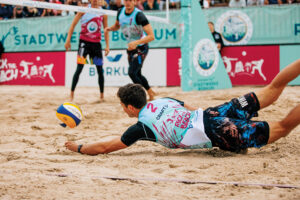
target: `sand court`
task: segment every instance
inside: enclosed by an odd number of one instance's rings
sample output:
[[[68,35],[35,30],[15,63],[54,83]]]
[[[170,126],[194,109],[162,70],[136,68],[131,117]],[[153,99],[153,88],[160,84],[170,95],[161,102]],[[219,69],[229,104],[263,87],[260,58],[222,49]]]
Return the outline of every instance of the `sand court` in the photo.
[[[64,141],[73,140],[82,143],[92,143],[113,136],[120,135],[131,125],[135,123],[138,119],[128,117],[123,111],[116,96],[117,88],[113,87],[105,87],[105,102],[98,102],[98,87],[80,87],[76,90],[74,103],[80,106],[83,111],[84,118],[79,126],[73,129],[61,127],[54,113],[60,104],[68,100],[69,89],[62,87],[55,87],[7,86],[1,85],[0,90],[0,199],[110,199],[225,199],[237,199],[241,200],[258,199],[300,199],[300,189],[260,186],[225,184],[189,184],[173,181],[160,181],[177,179],[195,181],[214,181],[287,185],[300,186],[300,130],[299,126],[286,137],[272,144],[259,149],[250,149],[246,155],[222,151],[217,148],[201,150],[172,150],[151,142],[140,141],[125,149],[105,155],[89,156],[71,152],[64,147]],[[218,105],[251,91],[257,91],[260,87],[236,87],[226,90],[184,92],[178,87],[155,87],[159,97],[171,97],[176,98],[194,106],[205,108]],[[284,91],[279,100],[272,105],[259,112],[258,120],[274,121],[282,118],[294,107],[300,103],[300,86],[289,86]],[[106,176],[111,177],[130,177],[134,180],[115,180],[102,178]]]

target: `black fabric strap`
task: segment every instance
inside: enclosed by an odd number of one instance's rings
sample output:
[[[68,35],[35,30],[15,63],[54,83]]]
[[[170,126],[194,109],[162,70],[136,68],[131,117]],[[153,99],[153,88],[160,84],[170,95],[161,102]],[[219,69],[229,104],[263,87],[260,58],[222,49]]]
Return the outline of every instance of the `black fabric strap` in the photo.
[[[79,145],[78,146],[78,150],[77,148],[78,153],[81,153],[81,151],[80,151],[83,145],[81,144]]]

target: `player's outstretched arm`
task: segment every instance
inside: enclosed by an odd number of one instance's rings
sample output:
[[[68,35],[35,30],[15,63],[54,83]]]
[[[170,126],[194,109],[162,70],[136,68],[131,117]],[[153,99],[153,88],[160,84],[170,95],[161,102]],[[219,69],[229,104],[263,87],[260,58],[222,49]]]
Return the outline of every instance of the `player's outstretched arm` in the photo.
[[[90,155],[105,154],[122,149],[127,148],[127,144],[126,146],[121,140],[121,137],[115,137],[115,138],[105,141],[89,144],[83,144],[80,150],[80,153]],[[78,144],[72,141],[67,141],[65,144],[66,148],[74,152],[78,152]]]

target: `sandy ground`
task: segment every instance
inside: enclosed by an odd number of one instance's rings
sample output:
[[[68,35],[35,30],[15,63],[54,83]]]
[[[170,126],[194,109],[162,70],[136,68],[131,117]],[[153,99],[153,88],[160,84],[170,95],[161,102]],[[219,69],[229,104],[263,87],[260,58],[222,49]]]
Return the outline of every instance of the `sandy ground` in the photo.
[[[224,184],[188,184],[170,181],[176,179],[181,179],[193,181],[218,181],[269,184],[279,184],[300,186],[300,125],[288,136],[271,145],[258,149],[250,149],[247,155],[226,152],[216,148],[205,150],[171,150],[151,142],[139,142],[126,149],[106,155],[91,156],[83,155],[66,150],[63,143],[67,140],[72,140],[87,143],[95,142],[110,136],[120,135],[137,119],[130,119],[122,110],[116,95],[117,88],[105,87],[106,102],[98,103],[98,88],[77,88],[75,95],[75,102],[83,109],[84,119],[80,125],[73,129],[59,127],[55,112],[59,105],[67,100],[69,89],[62,87],[2,86],[0,91],[0,199],[100,199],[124,199],[128,200],[161,199],[194,199],[235,199],[239,200],[264,199],[300,199],[300,189]],[[168,88],[153,88],[158,92],[160,97],[168,96],[180,99],[192,105],[204,108],[220,104],[226,101],[251,91],[250,87],[236,87],[229,90],[182,92],[180,88],[172,87]],[[260,112],[259,120],[275,121],[282,118],[295,106],[300,103],[300,87],[288,87],[276,103]],[[138,180],[114,180],[103,178],[104,176],[119,177],[130,177]]]

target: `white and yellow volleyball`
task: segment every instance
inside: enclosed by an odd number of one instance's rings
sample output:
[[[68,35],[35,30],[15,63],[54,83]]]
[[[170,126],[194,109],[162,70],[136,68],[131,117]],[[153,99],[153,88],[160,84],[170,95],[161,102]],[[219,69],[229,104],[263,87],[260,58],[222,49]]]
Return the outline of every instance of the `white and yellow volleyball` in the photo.
[[[66,102],[59,106],[56,112],[56,117],[64,123],[60,124],[64,127],[69,126],[67,127],[73,128],[79,125],[82,119],[82,112],[80,108],[76,105],[72,103]]]

